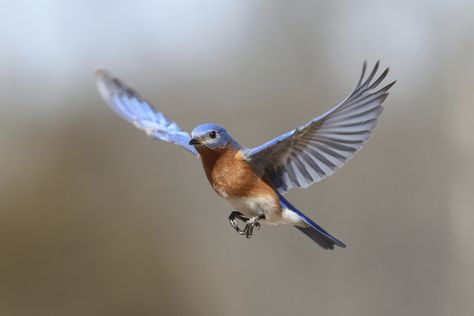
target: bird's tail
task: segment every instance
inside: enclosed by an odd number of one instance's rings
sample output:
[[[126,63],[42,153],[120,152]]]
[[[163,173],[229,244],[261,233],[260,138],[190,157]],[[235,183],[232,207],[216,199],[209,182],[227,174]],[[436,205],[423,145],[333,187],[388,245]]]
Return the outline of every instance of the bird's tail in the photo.
[[[298,215],[301,219],[306,225],[305,227],[295,226],[295,227],[323,248],[326,249],[334,249],[334,245],[344,248],[346,247],[345,244],[340,241],[331,235],[325,230],[301,212],[284,198],[279,194],[280,201],[283,207],[289,209]]]

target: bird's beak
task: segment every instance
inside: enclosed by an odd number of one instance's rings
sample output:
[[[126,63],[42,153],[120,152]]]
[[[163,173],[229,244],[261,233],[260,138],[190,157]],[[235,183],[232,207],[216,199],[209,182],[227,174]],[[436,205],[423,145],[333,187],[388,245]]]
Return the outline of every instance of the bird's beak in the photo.
[[[199,145],[200,143],[200,142],[197,138],[193,138],[189,141],[189,145]]]

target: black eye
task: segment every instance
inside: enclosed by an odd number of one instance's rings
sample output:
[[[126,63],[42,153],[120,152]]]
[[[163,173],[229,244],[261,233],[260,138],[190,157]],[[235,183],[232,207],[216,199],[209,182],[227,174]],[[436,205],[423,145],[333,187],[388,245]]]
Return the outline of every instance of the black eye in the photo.
[[[209,137],[213,139],[216,138],[216,132],[215,131],[211,131],[209,134]]]

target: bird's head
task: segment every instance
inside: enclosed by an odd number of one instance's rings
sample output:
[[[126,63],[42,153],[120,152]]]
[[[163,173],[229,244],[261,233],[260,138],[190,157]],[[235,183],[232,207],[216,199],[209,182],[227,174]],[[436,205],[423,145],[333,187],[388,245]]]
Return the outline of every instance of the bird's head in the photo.
[[[225,148],[230,145],[230,146],[234,147],[238,146],[224,127],[214,124],[203,124],[198,126],[192,131],[191,136],[192,138],[189,143],[191,145],[198,146],[202,146],[206,147],[210,149],[221,149]]]

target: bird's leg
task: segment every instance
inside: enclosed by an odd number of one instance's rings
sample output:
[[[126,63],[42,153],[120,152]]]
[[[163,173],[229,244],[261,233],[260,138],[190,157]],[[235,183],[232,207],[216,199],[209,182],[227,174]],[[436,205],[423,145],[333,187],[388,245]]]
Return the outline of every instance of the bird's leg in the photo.
[[[252,217],[245,222],[245,227],[241,233],[240,231],[240,234],[245,235],[246,238],[248,238],[252,237],[254,227],[257,227],[257,229],[260,229],[260,224],[258,221],[258,220],[263,219],[265,219],[265,215],[263,214],[259,214],[259,215]]]
[[[247,222],[249,219],[239,212],[237,211],[232,211],[228,218],[231,225],[239,234],[245,234],[244,231],[245,230],[241,230],[236,221],[237,218],[243,222]]]

